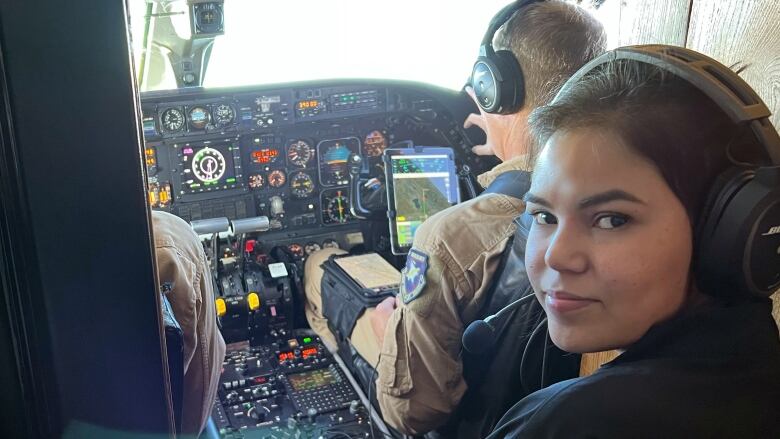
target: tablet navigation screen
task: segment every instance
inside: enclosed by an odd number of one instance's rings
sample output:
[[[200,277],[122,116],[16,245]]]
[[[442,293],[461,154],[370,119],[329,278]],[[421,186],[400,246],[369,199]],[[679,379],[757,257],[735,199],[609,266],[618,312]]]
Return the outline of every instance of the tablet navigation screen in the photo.
[[[395,203],[397,239],[400,246],[411,246],[416,229],[429,217],[457,203],[458,199],[457,183],[451,171],[451,158],[444,154],[432,154],[428,155],[399,155],[391,157],[392,174]]]

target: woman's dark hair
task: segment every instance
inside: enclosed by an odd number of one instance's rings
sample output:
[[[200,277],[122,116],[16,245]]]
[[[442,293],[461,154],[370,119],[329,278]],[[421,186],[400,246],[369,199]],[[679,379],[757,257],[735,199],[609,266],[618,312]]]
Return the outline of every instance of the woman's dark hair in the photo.
[[[535,138],[536,148],[541,148],[553,134],[583,128],[604,130],[616,134],[629,147],[655,164],[667,183],[686,209],[692,225],[696,224],[707,196],[717,177],[736,162],[760,163],[767,161],[766,154],[760,147],[747,127],[734,124],[714,102],[688,82],[655,66],[628,60],[619,60],[596,67],[549,105],[536,109],[529,118],[532,134]],[[536,158],[538,150],[530,155]]]

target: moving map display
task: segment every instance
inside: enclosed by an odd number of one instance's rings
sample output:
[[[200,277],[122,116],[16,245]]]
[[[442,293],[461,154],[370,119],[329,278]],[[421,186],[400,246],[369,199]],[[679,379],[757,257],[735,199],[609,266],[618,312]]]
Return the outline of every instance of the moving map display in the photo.
[[[418,154],[416,155],[395,155],[390,157],[395,216],[395,236],[398,246],[403,247],[411,246],[416,230],[426,219],[458,202],[458,189],[452,162],[452,156],[445,154]]]

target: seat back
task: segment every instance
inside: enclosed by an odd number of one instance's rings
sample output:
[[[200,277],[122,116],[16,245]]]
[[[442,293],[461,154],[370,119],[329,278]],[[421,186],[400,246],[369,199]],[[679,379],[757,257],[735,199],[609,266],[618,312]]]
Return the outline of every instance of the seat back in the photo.
[[[165,295],[161,293],[161,303],[166,342],[167,358],[175,424],[177,434],[181,432],[182,418],[183,393],[184,371],[183,344],[183,332],[181,327],[174,315],[170,303]]]

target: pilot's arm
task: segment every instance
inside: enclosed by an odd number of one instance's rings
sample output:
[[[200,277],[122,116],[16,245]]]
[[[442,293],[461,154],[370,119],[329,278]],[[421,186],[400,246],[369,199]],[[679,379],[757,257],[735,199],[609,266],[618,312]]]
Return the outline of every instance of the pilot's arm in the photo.
[[[422,434],[442,425],[456,408],[466,389],[466,384],[462,375],[461,348],[461,337],[463,330],[457,302],[466,284],[465,278],[454,265],[442,245],[428,248],[413,248],[408,257],[401,288],[399,306],[392,314],[386,326],[377,373],[377,395],[383,417],[388,424],[407,434]]]
[[[184,338],[184,371],[182,419],[182,429],[184,433],[199,434],[211,413],[225,351],[225,344],[216,324],[213,284],[204,252],[199,239],[185,221],[168,213],[154,211],[152,216],[158,272],[161,284],[171,287],[166,294],[171,304],[175,317],[182,327]]]

